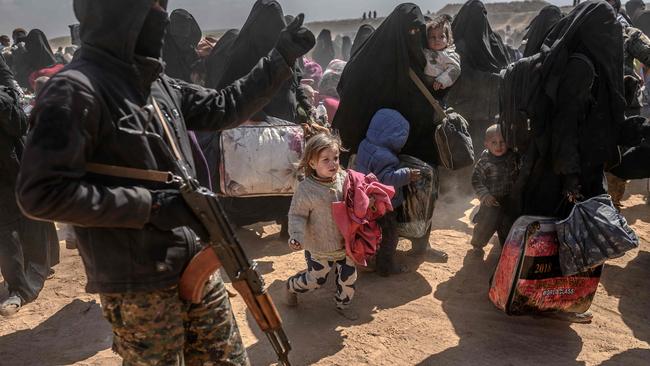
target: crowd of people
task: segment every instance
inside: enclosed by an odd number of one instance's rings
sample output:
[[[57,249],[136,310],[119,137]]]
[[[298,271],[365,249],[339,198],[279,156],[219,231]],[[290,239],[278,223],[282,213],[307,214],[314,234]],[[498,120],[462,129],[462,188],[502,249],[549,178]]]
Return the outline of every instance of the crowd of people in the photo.
[[[650,124],[642,117],[647,107],[645,81],[650,79],[650,40],[644,32],[645,6],[641,0],[630,0],[623,9],[620,0],[582,2],[567,14],[554,5],[543,8],[521,35],[521,44],[516,48],[512,29],[496,33],[490,25],[485,5],[479,0],[468,0],[455,15],[424,15],[416,4],[400,4],[377,28],[363,23],[355,33],[335,34],[325,28],[316,36],[303,25],[304,15],[286,15],[277,0],[257,0],[242,28],[229,30],[219,37],[205,37],[193,15],[181,8],[168,13],[167,0],[74,0],[74,9],[81,26],[71,26],[74,45],[53,52],[43,31],[16,29],[10,37],[0,36],[0,137],[3,141],[0,231],[0,268],[10,296],[0,302],[0,315],[9,316],[36,299],[59,256],[54,221],[63,229],[67,248],[78,248],[88,279],[86,291],[100,294],[104,315],[113,327],[113,349],[129,364],[205,364],[225,362],[244,366],[248,361],[220,273],[209,278],[201,304],[191,304],[179,298],[178,281],[191,258],[201,249],[204,229],[176,186],[147,179],[156,171],[191,177],[222,196],[218,199],[234,227],[275,220],[291,250],[304,251],[306,268],[285,281],[285,302],[298,307],[299,297],[324,285],[332,268],[336,275],[335,309],[346,319],[358,319],[353,303],[359,266],[385,277],[414,270],[395,259],[399,237],[410,239],[414,257],[427,253],[444,262],[448,254],[431,246],[432,218],[436,201],[442,180],[455,180],[473,191],[480,202],[469,250],[478,256],[496,233],[502,247],[516,218],[526,215],[566,218],[575,203],[610,192],[613,204],[620,209],[627,179],[650,178]],[[225,195],[223,181],[229,174],[223,163],[222,131],[266,122],[279,140],[285,137],[277,120],[302,127],[303,134],[291,148],[300,152],[292,194]],[[437,129],[452,109],[467,120],[476,164],[454,172],[442,167]],[[412,230],[415,212],[423,211],[421,230]],[[589,312],[566,317],[570,321],[589,322]],[[411,199],[418,189],[432,192],[424,199]],[[249,175],[267,177],[252,167]]]

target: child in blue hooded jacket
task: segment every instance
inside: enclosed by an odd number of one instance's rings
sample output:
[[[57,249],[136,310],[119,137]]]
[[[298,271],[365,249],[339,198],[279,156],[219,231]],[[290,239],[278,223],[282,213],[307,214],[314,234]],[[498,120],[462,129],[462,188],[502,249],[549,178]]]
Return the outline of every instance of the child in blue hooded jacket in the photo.
[[[399,167],[400,161],[398,155],[406,143],[409,135],[409,123],[398,111],[390,109],[381,109],[373,116],[365,138],[359,146],[355,163],[355,170],[364,174],[373,173],[382,184],[394,186],[396,194],[392,200],[393,209],[397,209],[403,203],[404,199],[401,188],[420,178],[420,170]],[[396,214],[395,210],[377,221],[382,229],[382,241],[376,256],[376,265],[379,275],[384,276],[409,271],[405,265],[399,266],[394,261],[394,256],[398,242]]]

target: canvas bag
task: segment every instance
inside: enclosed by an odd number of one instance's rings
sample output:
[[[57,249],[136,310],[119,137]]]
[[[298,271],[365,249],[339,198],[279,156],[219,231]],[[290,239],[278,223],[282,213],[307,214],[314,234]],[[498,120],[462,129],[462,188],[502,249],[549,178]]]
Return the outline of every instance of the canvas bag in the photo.
[[[305,146],[304,131],[301,126],[277,118],[269,117],[264,122],[248,122],[236,128],[225,130],[221,132],[219,141],[221,153],[219,165],[220,193],[225,196],[230,197],[292,196],[298,183],[299,170],[298,166]]]
[[[474,164],[474,158],[473,143],[469,131],[469,124],[462,116],[450,108],[445,111],[435,99],[412,69],[409,69],[409,76],[436,112],[436,120],[441,121],[436,127],[434,138],[438,154],[438,162],[447,169],[454,170],[458,170]]]
[[[560,263],[563,275],[572,275],[593,268],[602,264],[607,260],[617,258],[639,245],[639,239],[624,217],[615,209],[609,195],[600,195],[575,204],[568,218],[556,223],[560,245],[559,249]]]

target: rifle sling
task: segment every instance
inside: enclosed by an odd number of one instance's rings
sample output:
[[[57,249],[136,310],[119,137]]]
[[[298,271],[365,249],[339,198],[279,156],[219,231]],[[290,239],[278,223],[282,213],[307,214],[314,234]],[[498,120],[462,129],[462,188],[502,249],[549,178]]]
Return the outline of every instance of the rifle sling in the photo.
[[[167,172],[134,168],[94,163],[86,163],[86,170],[88,172],[108,176],[154,182],[163,183],[172,183],[174,176],[171,172]],[[184,161],[176,140],[171,132],[169,127],[156,100],[152,97],[152,104],[158,120],[162,127],[166,137],[171,147],[171,150],[180,165]]]
[[[123,178],[162,183],[171,183],[173,180],[173,175],[171,172],[167,172],[126,167],[103,164],[95,163],[87,163],[85,167],[87,172],[102,175],[114,177]]]

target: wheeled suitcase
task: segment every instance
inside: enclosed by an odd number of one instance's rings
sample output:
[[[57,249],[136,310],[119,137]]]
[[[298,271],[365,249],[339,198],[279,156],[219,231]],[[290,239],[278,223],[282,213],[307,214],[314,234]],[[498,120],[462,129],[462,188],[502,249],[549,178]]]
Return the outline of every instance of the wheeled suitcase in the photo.
[[[498,308],[510,315],[559,311],[564,312],[581,313],[588,310],[596,292],[602,270],[601,266],[570,276],[563,276],[560,268],[559,253],[559,243],[555,225],[556,219],[543,217],[523,216],[516,221],[511,230],[504,246],[489,289],[489,298]]]

